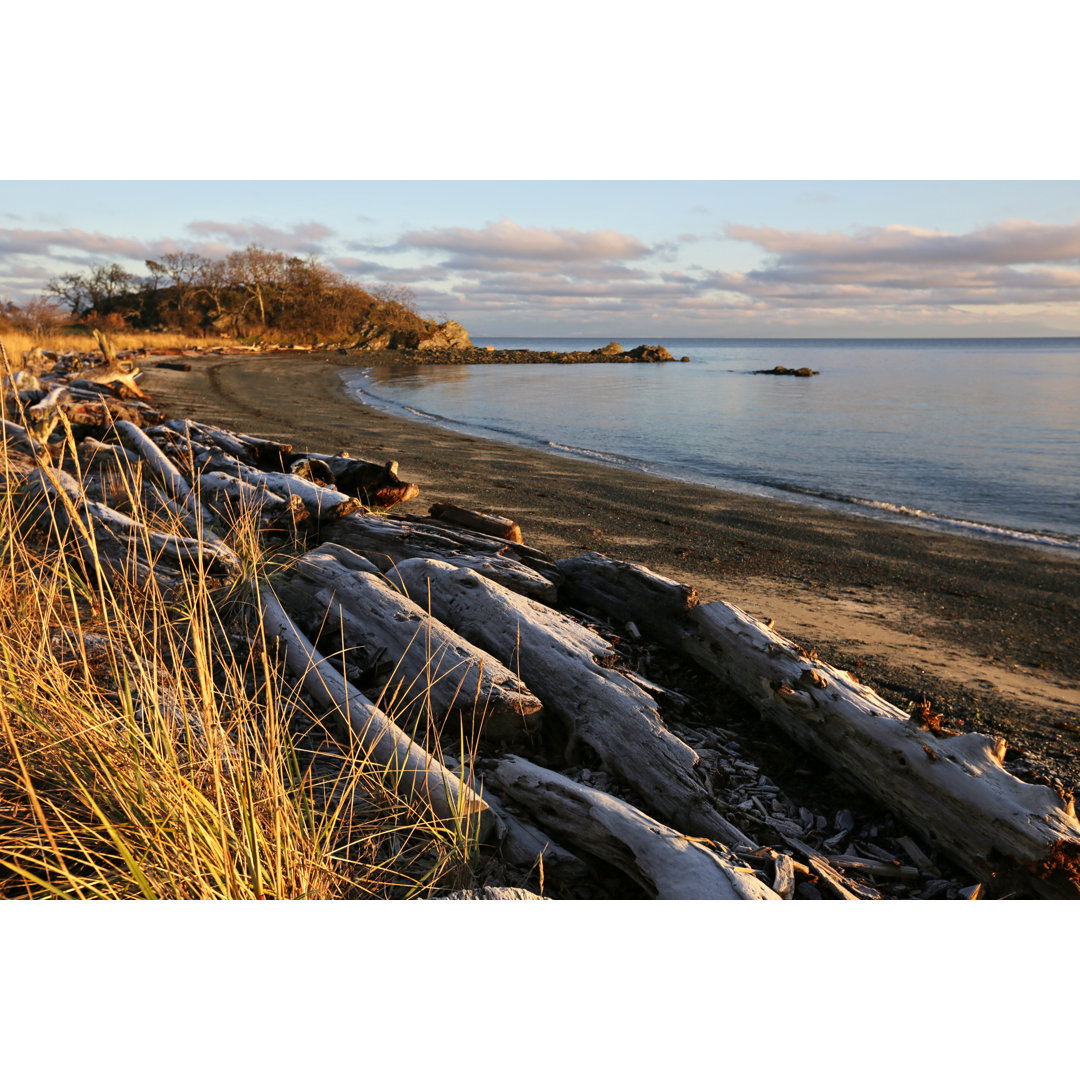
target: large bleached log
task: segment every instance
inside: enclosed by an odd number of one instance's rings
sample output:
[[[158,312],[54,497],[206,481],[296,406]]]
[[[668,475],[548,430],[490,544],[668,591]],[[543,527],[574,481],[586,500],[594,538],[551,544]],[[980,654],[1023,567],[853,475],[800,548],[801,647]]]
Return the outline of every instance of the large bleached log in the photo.
[[[120,421],[115,424],[115,429],[121,444],[141,456],[145,461],[149,469],[158,479],[167,494],[176,502],[184,504],[192,500],[193,495],[191,487],[174,464],[148,435],[136,426],[124,421]]]
[[[422,747],[411,739],[364,695],[345,680],[334,664],[326,660],[296,626],[276,598],[264,587],[259,597],[263,626],[268,636],[276,639],[285,652],[285,661],[312,697],[324,707],[335,712],[357,738],[360,747],[374,764],[382,768],[386,779],[398,786],[405,797],[431,807],[438,819],[462,828],[481,841],[486,839],[496,827],[495,814],[474,789],[445,768]]]
[[[681,628],[684,615],[699,603],[696,590],[689,586],[674,582],[638,564],[611,559],[594,552],[559,560],[556,565],[563,577],[560,593],[561,598],[578,606],[593,608],[604,613],[619,624],[635,622],[647,636],[666,641],[672,629]]]
[[[497,539],[488,534],[437,518],[429,517],[423,518],[404,516],[400,520],[422,529],[427,533],[440,536],[475,551],[497,553],[514,559],[540,572],[556,583],[560,583],[563,578],[556,565],[544,552],[523,543]]]
[[[231,433],[190,419],[169,419],[164,422],[162,427],[184,438],[187,442],[192,458],[200,451],[215,447],[248,464],[253,464],[253,459],[248,460],[248,449],[240,439]]]
[[[215,533],[210,515],[204,508],[187,481],[169,458],[147,434],[137,426],[125,421],[117,421],[114,426],[117,435],[123,445],[140,456],[145,461],[150,472],[156,477],[168,498],[167,508],[179,517],[191,533],[213,541],[220,541],[220,537]]]
[[[501,552],[507,548],[488,538],[473,534],[482,542],[475,544],[458,536],[447,536],[444,532],[416,522],[375,515],[346,517],[329,523],[320,530],[321,537],[364,555],[385,571],[398,562],[411,558],[433,558],[471,569],[519,593],[547,603],[555,603],[558,579]]]
[[[589,885],[595,878],[583,860],[555,841],[529,821],[519,819],[516,814],[491,792],[490,785],[484,784],[483,798],[498,816],[500,828],[499,847],[504,859],[511,865],[528,870],[539,867],[545,880],[550,878],[566,890]]]
[[[287,469],[287,463],[294,455],[290,444],[229,431],[189,419],[165,421],[165,426],[176,433],[187,437],[194,443],[214,446],[250,465],[274,471]]]
[[[595,658],[612,655],[607,641],[568,617],[502,587],[470,570],[434,560],[405,560],[387,574],[390,581],[400,583],[414,600],[464,637],[480,645],[522,676],[548,710],[561,717],[572,733],[572,741],[585,744],[597,754],[606,769],[618,775],[656,814],[686,830],[733,845],[751,842],[715,808],[696,772],[698,754],[664,726],[653,698],[645,690],[617,672],[601,666]]]
[[[234,519],[248,512],[277,515],[287,506],[287,500],[263,487],[259,487],[237,477],[218,472],[201,472],[198,477],[198,487],[203,497],[222,512],[227,509]]]
[[[625,872],[658,899],[780,900],[779,896],[752,873],[743,872],[707,846],[677,832],[620,799],[587,787],[513,755],[506,757],[489,776],[504,796],[525,808],[541,826]]]
[[[518,741],[538,730],[542,721],[542,705],[521,679],[490,654],[479,649],[429,615],[425,609],[374,575],[347,569],[331,555],[317,550],[299,559],[292,571],[307,583],[302,589],[279,588],[279,597],[301,625],[346,651],[359,649],[369,664],[377,657],[390,671],[375,681],[382,686],[386,710],[399,719],[414,722],[429,710],[438,723],[451,716],[469,735],[474,731],[493,741]]]
[[[911,825],[959,864],[989,883],[996,875],[1021,876],[1044,896],[1080,898],[1080,825],[1071,799],[1067,804],[1053,789],[1024,783],[1003,767],[1005,741],[974,732],[952,737],[934,734],[843,672],[809,656],[802,649],[734,606],[719,601],[698,607],[689,614],[684,649],[758,708],[762,715]]]

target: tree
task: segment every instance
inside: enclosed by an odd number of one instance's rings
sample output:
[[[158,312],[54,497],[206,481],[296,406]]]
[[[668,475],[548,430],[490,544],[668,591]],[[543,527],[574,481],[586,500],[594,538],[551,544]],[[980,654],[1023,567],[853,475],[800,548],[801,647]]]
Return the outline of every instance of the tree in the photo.
[[[78,318],[92,306],[85,276],[78,273],[72,272],[52,278],[47,282],[45,292],[47,296],[55,297],[62,303],[67,305],[73,317]]]
[[[55,297],[68,307],[75,318],[79,318],[91,310],[96,310],[102,315],[118,310],[124,306],[123,302],[135,296],[137,279],[116,262],[109,264],[99,263],[82,273],[68,273],[52,279],[46,285],[45,295]]]

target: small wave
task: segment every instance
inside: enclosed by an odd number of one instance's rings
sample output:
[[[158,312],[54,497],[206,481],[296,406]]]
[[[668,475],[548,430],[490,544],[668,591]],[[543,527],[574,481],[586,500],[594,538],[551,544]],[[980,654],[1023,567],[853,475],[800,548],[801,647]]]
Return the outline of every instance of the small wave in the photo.
[[[771,485],[780,490],[816,499],[864,508],[886,515],[892,515],[914,519],[932,526],[951,530],[977,533],[1006,540],[1037,544],[1069,550],[1080,551],[1080,537],[1047,532],[1030,532],[946,515],[883,500],[878,500],[812,489],[796,485],[779,482]]]
[[[644,470],[649,468],[647,464],[627,457],[585,448],[568,445],[548,440],[543,442],[543,446],[562,452],[623,467],[627,467]]]

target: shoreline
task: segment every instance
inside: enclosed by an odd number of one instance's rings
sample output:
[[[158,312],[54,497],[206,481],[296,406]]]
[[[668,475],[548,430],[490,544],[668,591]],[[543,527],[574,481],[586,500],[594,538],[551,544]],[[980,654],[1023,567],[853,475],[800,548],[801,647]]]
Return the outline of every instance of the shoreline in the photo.
[[[701,485],[465,434],[366,405],[348,392],[340,371],[379,364],[380,356],[297,354],[187,357],[189,372],[147,366],[141,386],[167,412],[293,443],[296,448],[332,452],[342,449],[372,461],[399,460],[403,479],[420,485],[420,497],[396,509],[421,516],[435,500],[510,516],[521,525],[527,543],[561,557],[589,549],[638,563],[697,588],[703,601],[723,599],[761,618],[773,618],[776,630],[852,673],[898,704],[928,696],[939,710],[968,727],[1004,735],[1047,774],[1080,782],[1080,604],[1075,557],[1030,545],[967,537]]]
[[[1037,551],[1045,551],[1080,560],[1080,538],[1050,531],[1025,531],[1020,527],[956,518],[935,511],[899,506],[850,495],[826,493],[779,484],[772,486],[745,481],[689,475],[679,476],[653,463],[608,455],[588,449],[566,447],[529,436],[505,432],[503,438],[472,430],[465,423],[416,411],[359,387],[350,387],[347,393],[363,396],[359,403],[396,419],[437,428],[466,437],[504,443],[526,450],[634,473],[639,476],[664,482],[687,483],[728,495],[767,500],[894,525],[916,528],[978,542],[1015,545]],[[384,361],[346,367],[360,376]]]

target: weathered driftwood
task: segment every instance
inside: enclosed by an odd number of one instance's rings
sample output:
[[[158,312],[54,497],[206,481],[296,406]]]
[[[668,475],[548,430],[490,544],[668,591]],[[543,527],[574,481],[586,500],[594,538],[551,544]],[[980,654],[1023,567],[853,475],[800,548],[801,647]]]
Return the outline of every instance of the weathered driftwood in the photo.
[[[353,516],[330,522],[320,530],[320,537],[367,556],[382,570],[389,570],[395,563],[411,558],[433,558],[471,569],[519,593],[549,603],[554,603],[557,596],[557,580],[517,559],[499,553],[501,547],[489,538],[484,538],[495,550],[475,546],[459,537],[450,537],[421,523],[376,515]]]
[[[654,699],[636,683],[597,663],[595,657],[610,655],[609,643],[572,619],[510,591],[468,569],[430,560],[405,560],[388,573],[389,580],[399,582],[415,600],[464,637],[481,645],[523,678],[550,711],[561,717],[571,731],[571,743],[588,745],[607,769],[620,777],[656,814],[688,831],[733,845],[751,842],[718,812],[695,769],[700,760],[696,752],[663,725]]]
[[[316,550],[303,556],[293,567],[293,573],[308,582],[300,589],[279,588],[279,597],[299,624],[344,651],[361,650],[360,664],[374,665],[377,661],[389,671],[373,680],[381,687],[386,710],[413,723],[429,710],[438,723],[451,716],[470,734],[474,731],[495,741],[516,741],[538,730],[542,721],[542,704],[515,673],[428,614],[425,609],[372,574],[350,570],[325,551]]]
[[[278,519],[289,505],[287,500],[263,487],[259,487],[233,476],[218,472],[201,472],[196,479],[202,499],[213,507],[222,518],[230,522],[235,522],[250,514],[257,515],[264,526]]]
[[[794,862],[790,855],[780,853],[776,858],[774,866],[773,890],[784,900],[793,900],[795,890],[794,869]]]
[[[299,497],[310,514],[321,521],[351,514],[366,512],[360,500],[328,487],[323,487],[295,475],[273,471],[267,471],[247,465],[223,451],[197,455],[194,461],[201,470],[222,472],[237,477],[254,486],[264,488],[285,499],[295,495]]]
[[[483,798],[499,818],[499,849],[507,863],[526,870],[540,868],[543,880],[550,878],[566,890],[588,885],[595,878],[585,862],[539,829],[530,821],[519,819],[516,812],[507,806],[484,785]]]
[[[487,534],[437,518],[427,517],[423,518],[403,515],[399,520],[423,529],[426,533],[440,536],[477,552],[497,553],[514,559],[540,572],[557,584],[562,581],[562,576],[556,565],[545,552],[525,544],[497,539]]]
[[[560,592],[561,599],[577,606],[596,609],[621,625],[633,623],[647,636],[669,643],[672,633],[682,632],[685,614],[698,604],[698,595],[692,587],[674,582],[638,564],[611,559],[594,552],[590,552],[559,560],[556,565],[563,576]]]
[[[383,465],[352,458],[343,454],[333,455],[308,453],[293,454],[289,466],[291,472],[311,480],[331,483],[340,491],[359,498],[366,504],[385,508],[416,497],[419,493],[418,485],[401,480],[398,473],[399,463],[392,460]]]
[[[54,429],[63,415],[72,426],[107,428],[117,421],[127,421],[138,427],[146,427],[161,421],[161,414],[150,406],[140,401],[123,401],[103,394],[100,390],[90,391],[77,386],[62,383],[52,387],[44,397],[27,409],[27,416],[37,430],[50,431]]]
[[[188,419],[170,419],[163,422],[163,427],[187,440],[192,457],[200,450],[209,449],[213,446],[248,464],[252,464],[254,460],[248,460],[248,449],[238,437],[226,431]]]
[[[540,825],[626,873],[658,899],[704,899],[757,900],[781,898],[751,872],[744,872],[705,844],[677,832],[620,799],[588,787],[515,756],[508,756],[487,776],[505,797],[525,808]]]
[[[1080,897],[1080,825],[1072,802],[1066,803],[1050,788],[1026,784],[1003,769],[1004,742],[976,732],[952,737],[931,733],[847,674],[809,656],[796,645],[732,605],[718,602],[697,607],[688,616],[684,650],[759,708],[761,714],[887,807],[970,871],[989,881],[998,873],[1022,873],[1045,896]]]
[[[179,470],[151,438],[135,425],[119,420],[114,426],[121,443],[142,458],[163,489],[168,498],[166,508],[178,516],[192,535],[198,535],[217,542],[221,539],[214,530],[212,518]]]
[[[505,516],[466,509],[447,502],[438,502],[429,507],[429,516],[447,523],[459,525],[474,531],[494,536],[507,541],[522,543],[522,531],[516,522]]]
[[[174,535],[148,528],[122,513],[94,500],[87,499],[83,490],[73,476],[59,469],[37,469],[26,477],[24,488],[29,497],[42,497],[43,503],[38,514],[51,517],[62,540],[74,540],[87,564],[123,571],[132,570],[142,580],[148,573],[158,577],[173,566],[203,566],[209,571],[237,572],[240,568],[237,556],[222,542]]]
[[[26,428],[6,418],[1,421],[4,442],[11,448],[35,456],[42,452],[40,444],[34,441]]]
[[[482,841],[496,828],[496,815],[471,786],[463,782],[411,739],[364,695],[345,680],[335,665],[324,658],[294,623],[274,596],[265,588],[259,596],[262,623],[268,637],[276,639],[285,654],[285,661],[310,695],[325,708],[335,712],[357,739],[360,747],[405,797],[431,807],[439,820],[459,825]]]
[[[909,716],[839,670],[812,658],[801,648],[737,608],[722,602],[696,606],[690,593],[680,614],[678,596],[685,587],[632,564],[620,564],[595,554],[559,563],[569,589],[622,621],[633,619],[644,629],[662,633],[745,698],[800,745],[814,753],[947,852],[958,863],[987,880],[1003,873],[1022,874],[1046,896],[1080,896],[1080,823],[1071,804],[1065,804],[1051,789],[1025,784],[1002,768],[1004,743],[976,733],[949,738],[921,729]],[[655,587],[636,587],[650,579]],[[673,603],[661,604],[665,591]]]
[[[136,453],[145,461],[150,471],[155,475],[165,491],[173,500],[181,504],[190,503],[194,497],[191,487],[174,464],[150,437],[136,426],[124,421],[118,421],[115,425],[115,430],[122,445]]]

